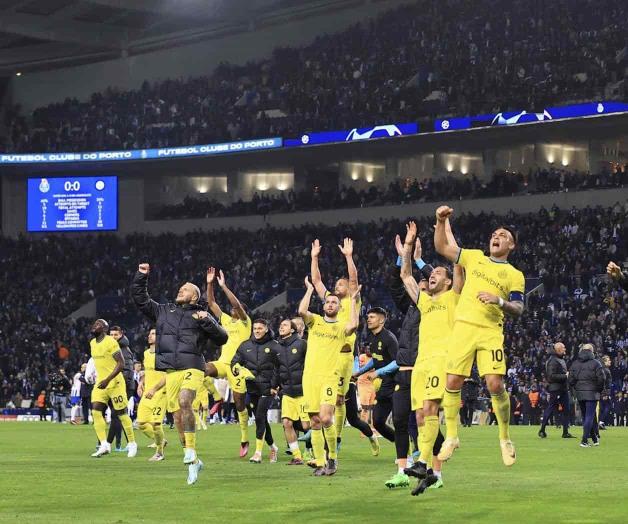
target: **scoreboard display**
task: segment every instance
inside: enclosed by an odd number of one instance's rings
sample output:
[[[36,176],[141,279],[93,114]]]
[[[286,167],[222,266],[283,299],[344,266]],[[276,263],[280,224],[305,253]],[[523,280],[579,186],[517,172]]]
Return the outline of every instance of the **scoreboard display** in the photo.
[[[46,232],[107,231],[116,230],[118,226],[118,197],[116,176],[89,177],[29,178],[27,192],[27,231],[32,232]]]

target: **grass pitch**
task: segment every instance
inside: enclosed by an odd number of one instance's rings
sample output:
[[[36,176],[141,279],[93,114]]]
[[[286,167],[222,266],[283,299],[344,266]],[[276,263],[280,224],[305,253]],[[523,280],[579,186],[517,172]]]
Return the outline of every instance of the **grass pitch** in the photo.
[[[238,457],[239,428],[235,426],[213,426],[197,435],[199,454],[206,466],[195,486],[186,485],[187,469],[182,463],[182,454],[175,431],[166,430],[169,443],[166,462],[148,463],[151,452],[143,435],[138,435],[140,451],[134,460],[119,452],[100,459],[89,458],[96,442],[92,426],[79,426],[9,422],[0,424],[0,522],[53,524],[58,522],[121,523],[196,522],[278,524],[293,522],[338,523],[346,522],[387,524],[427,522],[437,524],[453,522],[552,523],[628,523],[628,428],[612,428],[602,433],[602,446],[586,449],[578,447],[579,439],[561,440],[559,430],[549,429],[549,438],[541,441],[536,435],[537,427],[515,427],[512,434],[518,450],[518,463],[510,470],[502,465],[496,427],[461,428],[461,447],[444,469],[444,488],[411,498],[410,489],[388,490],[383,484],[395,471],[393,445],[383,440],[381,456],[372,458],[368,442],[353,429],[345,429],[338,473],[335,477],[313,478],[309,467],[286,467],[287,457],[280,425],[272,427],[281,450],[280,463],[268,464],[267,451],[263,465],[253,465]],[[573,433],[579,435],[581,428],[573,428]]]

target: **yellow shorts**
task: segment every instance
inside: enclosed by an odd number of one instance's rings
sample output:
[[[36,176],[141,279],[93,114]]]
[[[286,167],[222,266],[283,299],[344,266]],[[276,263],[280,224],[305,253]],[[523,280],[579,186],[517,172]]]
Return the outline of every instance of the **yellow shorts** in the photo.
[[[446,381],[445,362],[446,358],[444,354],[421,361],[417,361],[413,369],[411,381],[411,399],[412,404],[418,406],[414,409],[422,408],[425,400],[442,400],[445,391]]]
[[[281,417],[294,421],[300,420],[303,422],[309,422],[309,417],[305,407],[303,396],[297,397],[292,397],[284,394],[282,397],[281,410]]]
[[[212,364],[217,368],[218,374],[217,378],[226,378],[232,391],[237,393],[246,394],[247,390],[245,378],[240,376],[236,377],[233,374],[231,367],[228,363],[220,361],[213,361]]]
[[[476,359],[480,377],[490,374],[501,375],[506,375],[506,360],[503,346],[504,338],[502,330],[479,326],[460,321],[455,321],[451,335],[450,345],[446,361],[446,373],[468,377],[471,373],[473,363]]]
[[[193,368],[184,370],[168,370],[166,376],[167,411],[174,412],[179,411],[179,394],[182,389],[192,390],[196,393],[201,387],[205,375],[203,371]]]
[[[337,371],[338,377],[337,394],[343,396],[347,394],[352,376],[354,361],[353,353],[341,353],[339,358]]]
[[[322,404],[335,406],[337,397],[337,392],[338,378],[337,373],[329,376],[313,375],[315,376],[303,376],[303,389],[304,393],[303,397],[306,411],[308,413],[319,413]]]
[[[144,396],[141,399],[138,407],[137,418],[138,422],[161,423],[165,417],[167,404],[167,400],[168,400],[165,387],[164,387],[155,394],[150,400]]]
[[[92,390],[91,399],[92,403],[98,402],[107,405],[110,400],[115,411],[127,410],[127,395],[125,382],[121,374],[110,382],[106,389],[99,389],[96,384]]]

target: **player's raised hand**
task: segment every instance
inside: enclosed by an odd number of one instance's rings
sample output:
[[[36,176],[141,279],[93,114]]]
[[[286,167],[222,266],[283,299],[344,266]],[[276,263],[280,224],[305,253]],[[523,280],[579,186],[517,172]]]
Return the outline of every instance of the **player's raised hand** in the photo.
[[[306,276],[304,280],[305,286],[307,291],[312,291],[314,290],[314,286],[313,285],[310,281],[308,276]]]
[[[138,267],[138,271],[143,274],[148,274],[150,270],[150,265],[147,263],[140,263]]]
[[[482,303],[487,304],[498,304],[499,302],[499,297],[490,293],[486,292],[478,292],[477,297]]]
[[[207,285],[211,285],[214,281],[216,276],[216,271],[214,267],[209,267],[207,271],[207,274],[206,279]]]
[[[403,255],[403,245],[400,238],[400,235],[396,235],[395,238],[395,246],[398,256],[402,257]]]
[[[422,257],[422,247],[420,239],[417,237],[415,244],[414,250],[413,257],[415,261],[421,259]]]
[[[441,206],[437,208],[436,213],[436,220],[440,222],[443,222],[453,214],[453,209],[448,206]]]
[[[218,282],[218,283],[221,288],[225,286],[225,278],[224,274],[222,270],[220,270],[217,278]]]
[[[619,266],[615,263],[611,261],[610,261],[607,266],[607,273],[612,279],[616,280],[620,280],[622,275],[622,272],[620,266]]]
[[[344,238],[343,240],[343,244],[342,246],[338,245],[338,247],[343,255],[346,257],[349,257],[353,255],[353,240],[349,238]]]
[[[319,240],[315,239],[311,247],[311,257],[313,258],[317,258],[320,254],[321,250],[321,246]]]
[[[415,243],[415,239],[417,238],[417,227],[415,221],[410,221],[406,226],[406,234],[404,244],[411,246]]]
[[[360,290],[361,292],[362,285],[358,285],[356,290],[351,294],[351,299],[355,301],[357,301],[360,295]]]

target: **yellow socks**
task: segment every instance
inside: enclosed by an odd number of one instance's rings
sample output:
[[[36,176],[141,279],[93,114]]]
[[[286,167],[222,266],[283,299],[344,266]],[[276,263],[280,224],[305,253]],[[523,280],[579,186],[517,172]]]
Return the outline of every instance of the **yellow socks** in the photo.
[[[124,415],[119,415],[119,419],[126,435],[126,437],[129,443],[135,443],[135,438],[131,419],[128,414],[125,413]]]
[[[263,447],[264,441],[263,439],[256,439],[256,453],[260,453],[263,451]]]
[[[248,412],[245,408],[243,411],[238,411],[238,417],[241,434],[241,443],[248,442],[248,421],[249,419]]]
[[[196,439],[196,433],[194,432],[184,432],[185,448],[191,449],[195,449]]]
[[[444,411],[446,424],[446,438],[458,438],[458,422],[461,400],[461,390],[453,390],[445,389],[443,400],[441,405]]]
[[[311,429],[311,441],[312,445],[317,466],[320,467],[325,467],[325,438],[322,429]],[[335,439],[334,444],[335,446]]]
[[[154,441],[157,447],[157,452],[163,455],[164,448],[164,444],[165,436],[163,430],[162,424],[155,424],[154,428]]]
[[[326,441],[329,453],[329,459],[337,459],[337,434],[336,427],[333,423],[332,425],[323,429],[324,436],[324,440]]]
[[[500,440],[510,440],[509,428],[510,422],[510,399],[507,391],[505,390],[497,395],[491,395],[492,406],[498,423]]]
[[[94,409],[92,412],[94,429],[96,433],[98,439],[100,443],[106,442],[107,432],[107,425],[102,412],[98,410]]]
[[[335,425],[338,438],[341,438],[343,428],[345,423],[346,417],[346,406],[343,402],[343,404],[335,407]]]
[[[139,428],[150,440],[154,440],[155,439],[154,430],[152,424],[147,422],[143,422],[139,424]]]
[[[439,427],[439,423],[438,416],[434,415],[432,416],[425,416],[425,422],[421,432],[423,436],[421,440],[421,456],[420,460],[431,465],[433,454],[433,448],[438,435]]]

